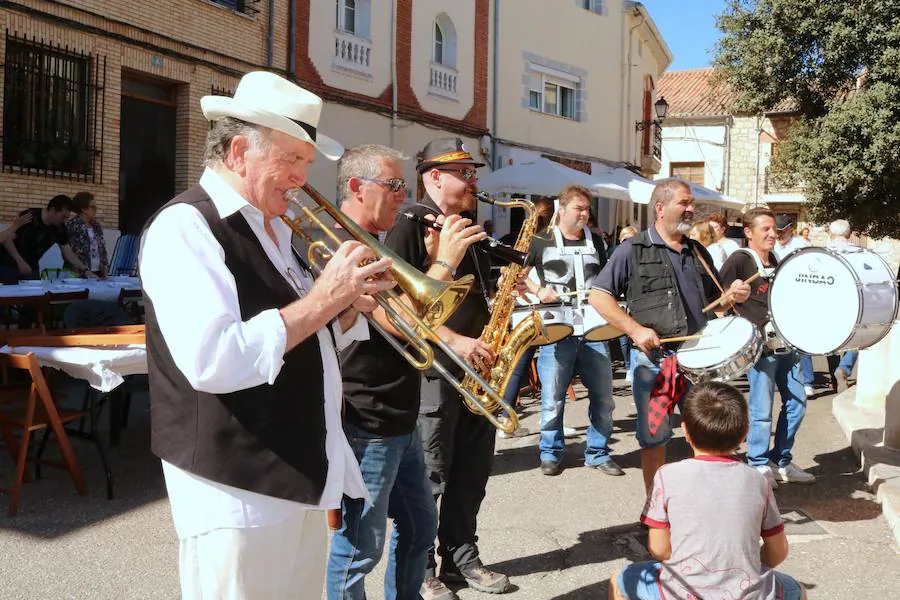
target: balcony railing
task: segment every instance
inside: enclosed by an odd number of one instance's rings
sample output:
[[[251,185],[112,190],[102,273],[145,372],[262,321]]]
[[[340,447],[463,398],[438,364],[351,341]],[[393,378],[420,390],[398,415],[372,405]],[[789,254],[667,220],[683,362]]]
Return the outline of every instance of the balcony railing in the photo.
[[[371,75],[371,58],[372,42],[344,31],[335,31],[335,47],[333,64],[338,67],[358,72],[367,75]]]
[[[453,99],[457,99],[457,82],[458,74],[456,70],[438,63],[431,63],[430,69],[429,92],[438,95]]]
[[[651,149],[653,157],[661,161],[662,157],[662,143],[663,139],[662,134],[662,126],[658,123],[654,125],[653,130],[652,147]]]

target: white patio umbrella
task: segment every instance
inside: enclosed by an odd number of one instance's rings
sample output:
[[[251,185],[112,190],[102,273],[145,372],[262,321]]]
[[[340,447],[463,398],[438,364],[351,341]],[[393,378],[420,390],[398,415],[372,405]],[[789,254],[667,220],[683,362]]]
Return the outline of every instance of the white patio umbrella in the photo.
[[[545,158],[541,158],[534,161],[521,163],[493,171],[479,178],[478,184],[479,190],[494,194],[501,193],[509,193],[532,194],[546,196],[556,196],[565,185],[581,185],[586,187],[598,196],[622,200],[628,199],[628,192],[627,188],[605,180],[601,177],[584,173]]]
[[[694,183],[689,183],[695,201],[708,203],[723,207],[740,211],[744,209],[745,204],[739,200],[722,194],[711,189]],[[645,204],[649,203],[656,182],[635,175],[635,179],[628,183],[628,189],[631,200],[638,203]]]

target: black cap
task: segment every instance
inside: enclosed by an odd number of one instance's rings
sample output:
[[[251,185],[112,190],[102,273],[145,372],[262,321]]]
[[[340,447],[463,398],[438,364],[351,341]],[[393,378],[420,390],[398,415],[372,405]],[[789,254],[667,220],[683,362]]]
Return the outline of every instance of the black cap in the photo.
[[[788,215],[784,214],[781,214],[776,216],[776,229],[781,230],[785,229],[792,226],[793,222],[792,218]]]
[[[416,168],[419,173],[440,165],[451,164],[471,165],[477,168],[486,165],[474,159],[469,150],[460,138],[442,138],[429,142],[422,151],[420,160]]]

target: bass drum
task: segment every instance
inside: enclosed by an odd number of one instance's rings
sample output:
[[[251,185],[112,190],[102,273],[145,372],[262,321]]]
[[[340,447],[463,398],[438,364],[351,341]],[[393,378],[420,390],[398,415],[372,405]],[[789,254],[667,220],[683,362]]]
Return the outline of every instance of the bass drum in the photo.
[[[531,346],[540,346],[554,344],[572,335],[573,327],[567,322],[569,316],[568,311],[569,307],[560,302],[532,305],[523,305],[517,306],[513,309],[510,320],[512,329],[514,329],[534,311],[541,317],[545,329],[547,333],[546,337],[536,337]]]
[[[881,340],[889,331],[897,315],[898,305],[898,290],[892,273],[887,263],[876,253],[854,246],[836,249],[812,247],[795,251],[777,266],[768,294],[770,317],[777,334],[789,345],[807,354],[832,354],[869,347]]]

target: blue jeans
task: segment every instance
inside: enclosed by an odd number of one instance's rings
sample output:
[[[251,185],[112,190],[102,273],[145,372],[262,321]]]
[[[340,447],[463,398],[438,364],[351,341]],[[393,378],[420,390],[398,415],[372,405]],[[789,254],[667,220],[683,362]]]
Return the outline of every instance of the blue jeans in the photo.
[[[383,554],[388,517],[395,520],[384,584],[384,599],[389,600],[414,600],[418,598],[427,563],[427,553],[437,534],[437,516],[436,507],[426,477],[421,439],[417,431],[401,436],[389,437],[379,436],[346,424],[347,438],[360,465],[364,481],[374,504],[368,505],[361,499],[342,498],[342,526],[333,536],[328,560],[326,589],[328,600],[365,599],[364,579],[375,567]]]
[[[631,340],[627,335],[623,335],[618,338],[622,355],[623,355],[624,368],[626,371],[630,371],[631,359]]]
[[[589,394],[589,422],[585,460],[585,465],[597,465],[610,460],[608,445],[613,426],[612,372],[607,345],[602,342],[588,342],[581,336],[570,336],[554,344],[542,347],[536,364],[541,384],[541,418],[540,459],[558,462],[562,459],[564,448],[563,417],[567,387],[575,375],[579,375]]]
[[[800,370],[800,381],[805,386],[812,386],[815,378],[813,369],[812,356],[807,354],[800,354],[799,366]]]
[[[770,461],[783,468],[792,462],[792,449],[795,437],[806,412],[806,397],[801,379],[798,354],[791,352],[782,354],[764,354],[748,373],[749,387],[749,412],[750,424],[747,440],[747,462],[753,466],[764,466]],[[769,446],[772,424],[774,394],[776,387],[780,393],[782,405],[775,431],[774,444],[770,452]]]
[[[631,363],[633,375],[632,384],[632,392],[636,410],[636,416],[635,432],[640,448],[647,449],[663,446],[672,438],[671,416],[667,416],[663,418],[655,435],[651,435],[649,428],[648,407],[651,393],[660,369],[660,351],[653,351],[653,358],[649,357],[637,348],[633,347],[631,351]],[[683,396],[676,401],[680,408],[685,396]],[[691,390],[692,384],[688,380],[687,390]]]
[[[527,375],[537,347],[529,346],[523,353],[519,361],[516,365],[511,376],[507,387],[504,394],[503,401],[510,406],[514,408],[518,397],[518,392],[522,386],[521,382],[524,376],[527,380]]]
[[[858,351],[847,351],[841,355],[840,362],[837,368],[844,371],[844,372],[848,377],[850,375],[855,365],[858,355]]]
[[[651,560],[643,562],[634,563],[627,566],[619,573],[616,582],[620,594],[631,600],[660,600],[661,596],[658,581],[659,573],[663,566],[660,562]],[[802,589],[799,583],[791,576],[781,572],[774,571],[775,585],[781,589],[781,595],[775,595],[783,600],[800,600],[802,596]]]

